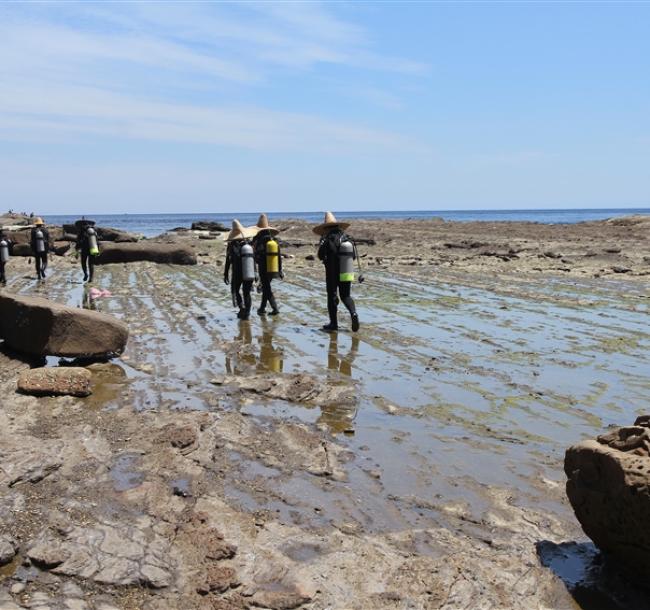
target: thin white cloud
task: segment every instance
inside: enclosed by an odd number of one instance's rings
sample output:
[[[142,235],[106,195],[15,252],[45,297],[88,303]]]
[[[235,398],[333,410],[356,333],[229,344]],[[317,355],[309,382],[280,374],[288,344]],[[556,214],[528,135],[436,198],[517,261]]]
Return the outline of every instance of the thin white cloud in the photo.
[[[211,3],[94,3],[50,4],[0,5],[0,133],[5,140],[33,142],[105,137],[150,141],[202,143],[243,149],[340,153],[416,149],[416,145],[401,135],[338,118],[334,120],[316,114],[270,110],[258,104],[228,104],[229,92],[249,100],[239,93],[273,78],[273,69],[311,69],[320,62],[416,74],[422,66],[402,60],[373,54],[363,29],[337,18],[327,6],[316,3],[285,4],[261,3],[226,5]],[[400,107],[397,97],[372,87],[365,99],[384,107]]]
[[[363,128],[347,123],[327,120],[304,114],[280,112],[251,107],[211,107],[160,102],[136,98],[95,88],[77,86],[49,87],[47,98],[40,96],[40,90],[27,83],[0,90],[0,131],[6,139],[33,140],[40,132],[51,137],[57,133],[85,134],[154,141],[202,143],[256,150],[276,150],[342,153],[364,150],[416,149],[416,145],[405,138],[385,131]]]

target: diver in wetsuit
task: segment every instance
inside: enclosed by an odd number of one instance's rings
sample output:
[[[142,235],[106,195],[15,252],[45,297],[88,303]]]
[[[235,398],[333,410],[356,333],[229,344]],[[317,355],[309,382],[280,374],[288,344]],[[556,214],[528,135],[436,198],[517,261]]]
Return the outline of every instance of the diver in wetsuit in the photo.
[[[226,259],[223,278],[225,283],[231,285],[231,292],[233,300],[233,305],[237,305],[239,309],[237,317],[242,320],[249,320],[252,303],[251,298],[252,285],[255,279],[255,274],[253,252],[249,239],[255,236],[257,232],[255,228],[244,228],[238,220],[233,220],[232,229],[227,238],[228,244],[226,252]],[[232,280],[228,275],[232,268]]]
[[[270,315],[277,315],[279,312],[275,298],[270,284],[275,277],[284,278],[282,267],[282,259],[279,246],[273,237],[280,231],[276,228],[271,227],[266,214],[261,214],[256,225],[258,232],[252,241],[262,292],[262,300],[257,312],[259,316],[266,315],[266,308],[267,302],[271,307]]]
[[[37,279],[45,279],[45,273],[48,263],[49,241],[49,231],[44,226],[44,220],[40,217],[35,220],[35,227],[31,229],[30,240],[30,244],[35,261],[35,267],[37,275]]]
[[[87,230],[95,225],[94,221],[83,218],[75,223],[78,229],[77,238],[75,248],[80,254],[82,271],[84,275],[83,281],[93,282],[94,271],[95,265],[94,256],[91,251],[90,236]]]
[[[351,296],[351,284],[353,280],[353,273],[349,272],[353,268],[349,265],[356,259],[356,249],[350,239],[344,232],[350,223],[339,223],[331,212],[327,212],[323,223],[315,227],[312,231],[321,236],[318,252],[318,258],[324,263],[326,274],[327,304],[330,322],[321,329],[327,332],[338,331],[337,309],[339,300],[337,296],[337,290],[341,300],[350,313],[352,329],[355,333],[359,328],[360,324],[354,301]],[[342,257],[350,257],[344,264],[344,269],[341,264]],[[350,252],[343,251],[350,247]]]

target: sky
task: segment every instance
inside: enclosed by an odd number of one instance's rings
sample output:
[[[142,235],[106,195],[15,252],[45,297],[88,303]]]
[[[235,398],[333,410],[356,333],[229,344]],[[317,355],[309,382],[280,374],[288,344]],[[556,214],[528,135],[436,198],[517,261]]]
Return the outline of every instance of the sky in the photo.
[[[426,210],[650,207],[650,3],[642,2],[128,2],[1,2],[0,6],[0,209],[35,211],[41,214],[357,210]]]

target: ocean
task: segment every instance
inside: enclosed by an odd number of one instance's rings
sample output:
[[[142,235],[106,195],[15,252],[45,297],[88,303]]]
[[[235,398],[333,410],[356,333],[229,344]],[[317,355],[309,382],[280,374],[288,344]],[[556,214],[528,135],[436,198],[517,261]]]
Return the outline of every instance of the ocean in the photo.
[[[613,217],[636,214],[650,215],[650,208],[612,208],[608,209],[571,209],[446,211],[442,210],[416,211],[401,210],[393,211],[334,212],[338,219],[411,219],[439,217],[451,221],[529,221],[549,224],[572,223],[605,219]],[[177,227],[190,227],[192,223],[201,220],[217,221],[229,226],[234,215],[245,225],[256,224],[259,215],[255,213],[208,213],[160,214],[104,214],[89,216],[101,226],[110,227],[150,237],[158,235]],[[293,218],[315,223],[322,222],[323,212],[282,212],[278,213],[268,212],[271,221]],[[49,215],[45,218],[48,224],[57,225],[73,222],[78,219],[79,215]]]

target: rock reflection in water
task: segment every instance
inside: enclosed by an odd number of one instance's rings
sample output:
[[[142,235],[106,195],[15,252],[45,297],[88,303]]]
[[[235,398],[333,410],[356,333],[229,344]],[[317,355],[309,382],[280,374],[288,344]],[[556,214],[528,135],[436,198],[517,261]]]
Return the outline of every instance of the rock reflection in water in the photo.
[[[87,406],[96,407],[105,407],[118,402],[129,383],[127,373],[123,367],[113,362],[103,362],[101,363],[94,363],[87,367],[92,373],[92,387],[93,393],[84,400]]]
[[[608,561],[592,543],[565,542],[558,544],[546,540],[537,543],[537,553],[542,565],[549,568],[561,579],[579,607],[584,610],[621,610],[635,608],[640,610],[649,608],[648,593],[627,580],[614,561]]]

